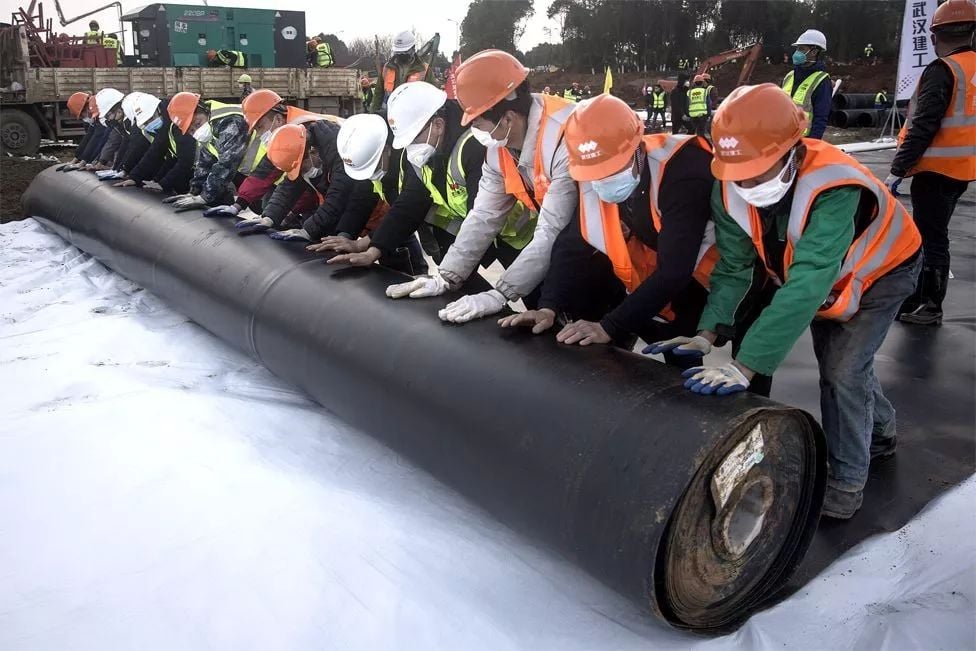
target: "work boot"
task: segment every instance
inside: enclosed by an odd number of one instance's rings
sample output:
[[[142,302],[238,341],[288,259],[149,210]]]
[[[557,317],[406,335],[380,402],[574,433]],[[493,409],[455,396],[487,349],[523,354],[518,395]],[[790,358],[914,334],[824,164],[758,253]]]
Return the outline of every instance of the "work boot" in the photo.
[[[858,491],[854,492],[841,490],[838,488],[828,485],[821,513],[823,517],[846,520],[851,518],[861,506],[863,501],[863,491]]]
[[[920,325],[941,325],[943,316],[942,305],[947,289],[949,268],[945,266],[933,267],[923,267],[922,275],[919,281],[919,285],[922,289],[922,300],[917,308],[910,312],[900,315],[899,320],[905,323]]]
[[[872,460],[889,457],[895,454],[897,443],[897,438],[895,424],[893,420],[879,429],[877,425],[873,428],[870,446],[870,457]]]

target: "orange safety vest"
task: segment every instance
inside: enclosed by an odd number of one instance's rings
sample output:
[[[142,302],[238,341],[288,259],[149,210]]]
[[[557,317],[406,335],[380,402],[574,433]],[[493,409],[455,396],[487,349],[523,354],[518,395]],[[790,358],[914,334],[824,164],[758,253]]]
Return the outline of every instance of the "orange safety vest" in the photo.
[[[541,95],[536,94],[533,96],[543,102],[542,117],[536,136],[535,151],[533,166],[533,179],[530,187],[518,169],[517,162],[506,147],[498,147],[497,158],[489,155],[487,161],[491,167],[498,167],[494,170],[503,175],[506,193],[514,197],[533,212],[538,214],[550,184],[550,176],[546,170],[551,167],[556,150],[562,139],[566,121],[578,104],[557,96]]]
[[[657,255],[655,250],[635,237],[625,237],[617,205],[603,202],[596,193],[589,182],[580,183],[580,219],[582,235],[589,244],[607,255],[612,263],[615,274],[627,288],[628,293],[635,291],[656,269]],[[689,143],[711,153],[711,146],[701,137],[657,134],[643,137],[647,154],[647,163],[650,176],[648,195],[654,231],[660,233],[662,225],[658,200],[661,184],[667,165],[673,156]],[[703,287],[708,288],[710,274],[718,259],[718,252],[715,242],[714,226],[710,221],[703,237],[697,258],[694,277]],[[668,306],[662,310],[662,316],[670,320],[675,316]]]
[[[785,275],[781,280],[770,267],[764,248],[762,220],[756,208],[745,202],[726,182],[721,183],[725,210],[750,237],[771,278],[778,284],[786,283],[795,247],[802,236],[815,201],[823,192],[839,187],[858,187],[873,193],[878,206],[869,225],[853,241],[846,254],[831,292],[817,313],[817,317],[845,322],[857,313],[861,298],[877,280],[915,254],[921,245],[921,237],[912,217],[902,205],[868,169],[834,146],[819,140],[804,138],[807,154],[799,171],[791,207],[783,265]]]
[[[397,68],[387,65],[384,68],[384,89],[387,94],[391,93],[396,87]],[[404,82],[423,81],[426,75],[429,66],[424,62],[422,70],[409,74]]]
[[[976,80],[976,52],[966,51],[941,58],[952,73],[954,80],[952,96],[940,127],[929,146],[915,166],[907,172],[907,177],[923,171],[933,172],[962,181],[976,181]],[[903,142],[912,124],[912,116],[917,99],[917,86],[910,105],[908,118],[899,135],[899,146]]]

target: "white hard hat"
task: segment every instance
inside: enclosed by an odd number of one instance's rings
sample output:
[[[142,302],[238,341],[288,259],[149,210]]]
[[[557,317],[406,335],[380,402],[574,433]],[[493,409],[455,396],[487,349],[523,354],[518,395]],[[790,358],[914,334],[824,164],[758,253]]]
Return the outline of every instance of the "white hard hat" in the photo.
[[[405,83],[397,87],[390,95],[387,106],[387,120],[393,133],[393,149],[403,149],[413,141],[432,117],[446,102],[448,96],[445,92],[426,82],[417,81]]]
[[[356,114],[346,119],[341,126],[337,138],[337,148],[344,165],[346,175],[355,180],[367,180],[373,175],[385,149],[389,131],[386,123],[381,116],[374,114]]]
[[[396,35],[393,42],[392,51],[394,54],[407,51],[416,46],[416,39],[413,33],[409,31],[404,31]]]
[[[137,113],[137,108],[148,105],[150,101],[154,102],[152,111],[155,111],[155,106],[159,104],[159,99],[146,93],[137,91],[125,95],[122,101],[122,110],[126,119],[133,123],[136,123]]]
[[[805,45],[816,46],[826,51],[827,47],[826,37],[820,30],[810,29],[804,32],[791,46]]]
[[[133,110],[133,120],[137,127],[143,127],[153,118],[160,104],[160,99],[150,94],[144,93],[132,93],[139,96],[134,105]]]
[[[106,88],[97,92],[95,96],[95,102],[99,115],[99,119],[104,126],[105,123],[105,117],[107,113],[123,100],[124,96],[121,92],[113,88]]]

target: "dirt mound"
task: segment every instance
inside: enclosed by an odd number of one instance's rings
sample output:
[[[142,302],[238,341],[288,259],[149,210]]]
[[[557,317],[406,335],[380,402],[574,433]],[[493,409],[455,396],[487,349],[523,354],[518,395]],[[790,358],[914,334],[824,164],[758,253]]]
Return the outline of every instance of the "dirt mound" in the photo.
[[[21,203],[21,197],[35,176],[43,170],[56,163],[46,160],[25,160],[13,157],[0,156],[0,205],[0,223],[18,220],[27,216],[23,214]],[[74,152],[73,148],[49,151],[49,155],[53,155],[65,162],[71,160]]]

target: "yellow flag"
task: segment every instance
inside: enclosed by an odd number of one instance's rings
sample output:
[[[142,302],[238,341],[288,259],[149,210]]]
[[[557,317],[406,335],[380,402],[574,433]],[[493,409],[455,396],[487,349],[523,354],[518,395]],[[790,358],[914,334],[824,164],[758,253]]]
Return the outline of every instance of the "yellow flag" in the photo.
[[[606,69],[606,73],[604,87],[604,91],[603,89],[604,94],[608,94],[611,89],[613,84],[613,80],[611,70],[609,66]]]

